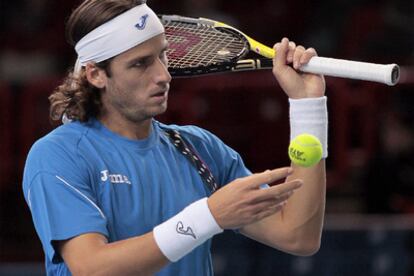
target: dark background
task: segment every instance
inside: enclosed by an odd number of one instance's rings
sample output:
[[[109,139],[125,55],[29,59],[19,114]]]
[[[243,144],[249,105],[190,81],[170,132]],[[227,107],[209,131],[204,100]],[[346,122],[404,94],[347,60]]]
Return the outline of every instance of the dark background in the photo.
[[[275,271],[285,275],[410,275],[413,241],[412,237],[414,204],[414,107],[414,1],[391,0],[377,1],[362,0],[302,1],[293,0],[225,1],[192,0],[174,1],[148,0],[148,4],[158,13],[208,17],[232,24],[258,40],[271,46],[285,36],[299,44],[315,47],[320,56],[341,58],[381,63],[397,63],[402,67],[401,83],[394,87],[374,83],[331,78],[327,77],[327,91],[330,117],[329,138],[327,218],[321,252],[311,258],[295,258],[266,248],[230,233],[219,236],[215,241],[216,275],[228,275],[229,270],[238,275],[274,275]],[[75,62],[75,52],[65,41],[64,24],[71,11],[80,2],[42,0],[10,1],[0,0],[0,262],[0,275],[20,275],[40,273],[38,263],[43,262],[43,254],[24,200],[21,187],[22,172],[26,155],[33,142],[56,126],[49,123],[47,97]],[[174,80],[170,91],[169,110],[159,120],[169,123],[196,124],[213,132],[238,151],[253,171],[287,165],[288,126],[287,99],[273,78],[270,70]]]

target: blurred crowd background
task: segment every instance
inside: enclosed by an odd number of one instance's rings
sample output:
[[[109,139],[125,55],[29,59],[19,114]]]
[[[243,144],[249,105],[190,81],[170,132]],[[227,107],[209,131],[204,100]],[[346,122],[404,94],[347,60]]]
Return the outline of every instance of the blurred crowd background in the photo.
[[[329,1],[269,0],[245,1],[191,0],[173,1],[147,0],[148,4],[158,13],[206,17],[220,20],[235,26],[265,44],[272,45],[285,36],[307,47],[313,46],[323,56],[381,63],[398,63],[401,67],[401,82],[393,87],[375,83],[327,78],[330,117],[327,204],[327,217],[322,247],[319,253],[310,258],[292,257],[261,246],[230,232],[218,237],[214,242],[215,275],[364,275],[414,275],[414,237],[414,81],[414,0],[333,0]],[[33,142],[55,127],[48,119],[48,96],[73,65],[76,57],[73,48],[65,41],[64,24],[71,11],[81,1],[24,0],[10,1],[0,0],[0,241],[0,275],[42,275],[43,253],[22,194],[21,183],[25,157]],[[238,151],[252,170],[257,171],[288,164],[287,150],[289,129],[287,100],[269,71],[262,71],[173,80],[167,113],[158,119],[167,123],[196,124],[213,132]]]

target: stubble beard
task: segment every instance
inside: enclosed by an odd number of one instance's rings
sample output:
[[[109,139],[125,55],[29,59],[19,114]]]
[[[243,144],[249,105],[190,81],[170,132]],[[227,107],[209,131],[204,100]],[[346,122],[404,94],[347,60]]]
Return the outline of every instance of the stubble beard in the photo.
[[[168,95],[165,102],[159,105],[151,106],[147,105],[138,106],[140,105],[134,104],[137,99],[130,99],[123,97],[121,101],[117,96],[113,96],[108,98],[107,104],[109,104],[113,110],[112,112],[115,112],[128,121],[135,123],[140,123],[149,119],[151,119],[158,115],[165,113],[167,109],[168,99]],[[127,93],[123,93],[115,84],[110,88],[115,92],[111,95],[127,95]]]

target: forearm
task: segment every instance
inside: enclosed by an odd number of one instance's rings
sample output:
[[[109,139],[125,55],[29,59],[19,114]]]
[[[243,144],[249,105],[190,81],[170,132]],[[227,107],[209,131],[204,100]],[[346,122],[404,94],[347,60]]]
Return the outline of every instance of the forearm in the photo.
[[[286,179],[287,181],[298,178],[303,180],[304,184],[302,188],[294,194],[280,214],[280,220],[285,223],[288,232],[286,235],[296,241],[312,247],[319,247],[324,215],[325,206],[326,182],[325,159],[328,155],[327,146],[327,123],[328,125],[327,113],[326,98],[322,97],[294,100],[290,99],[290,112],[291,140],[303,133],[309,133],[314,135],[321,141],[323,158],[317,165],[305,168],[292,164],[294,173]]]
[[[60,251],[65,261],[73,274],[80,275],[145,275],[154,273],[168,263],[168,261],[176,262],[209,239],[214,235],[223,231],[216,222],[208,207],[207,198],[203,198],[192,203],[177,214],[166,221],[156,226],[152,232],[136,237],[110,243],[109,244],[103,235],[95,233],[84,234],[61,243]]]
[[[315,243],[320,241],[323,223],[325,207],[326,181],[325,168],[325,161],[323,160],[318,164],[310,168],[305,168],[293,165],[294,169],[294,172],[287,180],[298,178],[303,180],[304,184],[299,190],[295,192],[289,200],[284,208],[279,215],[281,223],[283,223],[289,232],[291,232],[294,238],[301,240]]]
[[[143,235],[119,241],[108,243],[103,236],[94,233],[82,235],[72,239],[64,243],[61,250],[64,259],[71,271],[73,275],[150,275],[159,270],[168,263],[168,259],[163,255],[156,243],[152,232]]]
[[[169,263],[168,259],[162,254],[154,239],[152,231],[142,236],[133,238],[126,240],[113,243],[109,243],[97,254],[101,256],[99,264],[94,267],[103,266],[102,273],[96,275],[151,275],[158,271],[163,267]],[[105,262],[105,260],[110,260],[109,262]]]
[[[267,245],[292,254],[301,255],[309,255],[314,253],[319,249],[324,216],[325,202],[325,162],[323,159],[319,164],[309,168],[294,167],[294,173],[288,177],[288,180],[299,178],[304,182],[301,188],[297,190],[289,199],[284,207],[280,212],[249,225],[242,228],[241,232],[245,235]]]

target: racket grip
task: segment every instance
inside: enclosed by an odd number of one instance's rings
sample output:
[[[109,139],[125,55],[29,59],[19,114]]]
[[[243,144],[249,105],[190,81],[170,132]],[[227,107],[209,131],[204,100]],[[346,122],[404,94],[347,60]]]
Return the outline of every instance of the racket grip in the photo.
[[[371,81],[382,83],[392,86],[398,83],[400,75],[400,70],[398,64],[389,64],[387,65],[353,61],[348,60],[320,57],[317,56],[312,58],[308,63],[300,68],[300,71],[305,72],[325,75],[328,76],[338,77]]]

